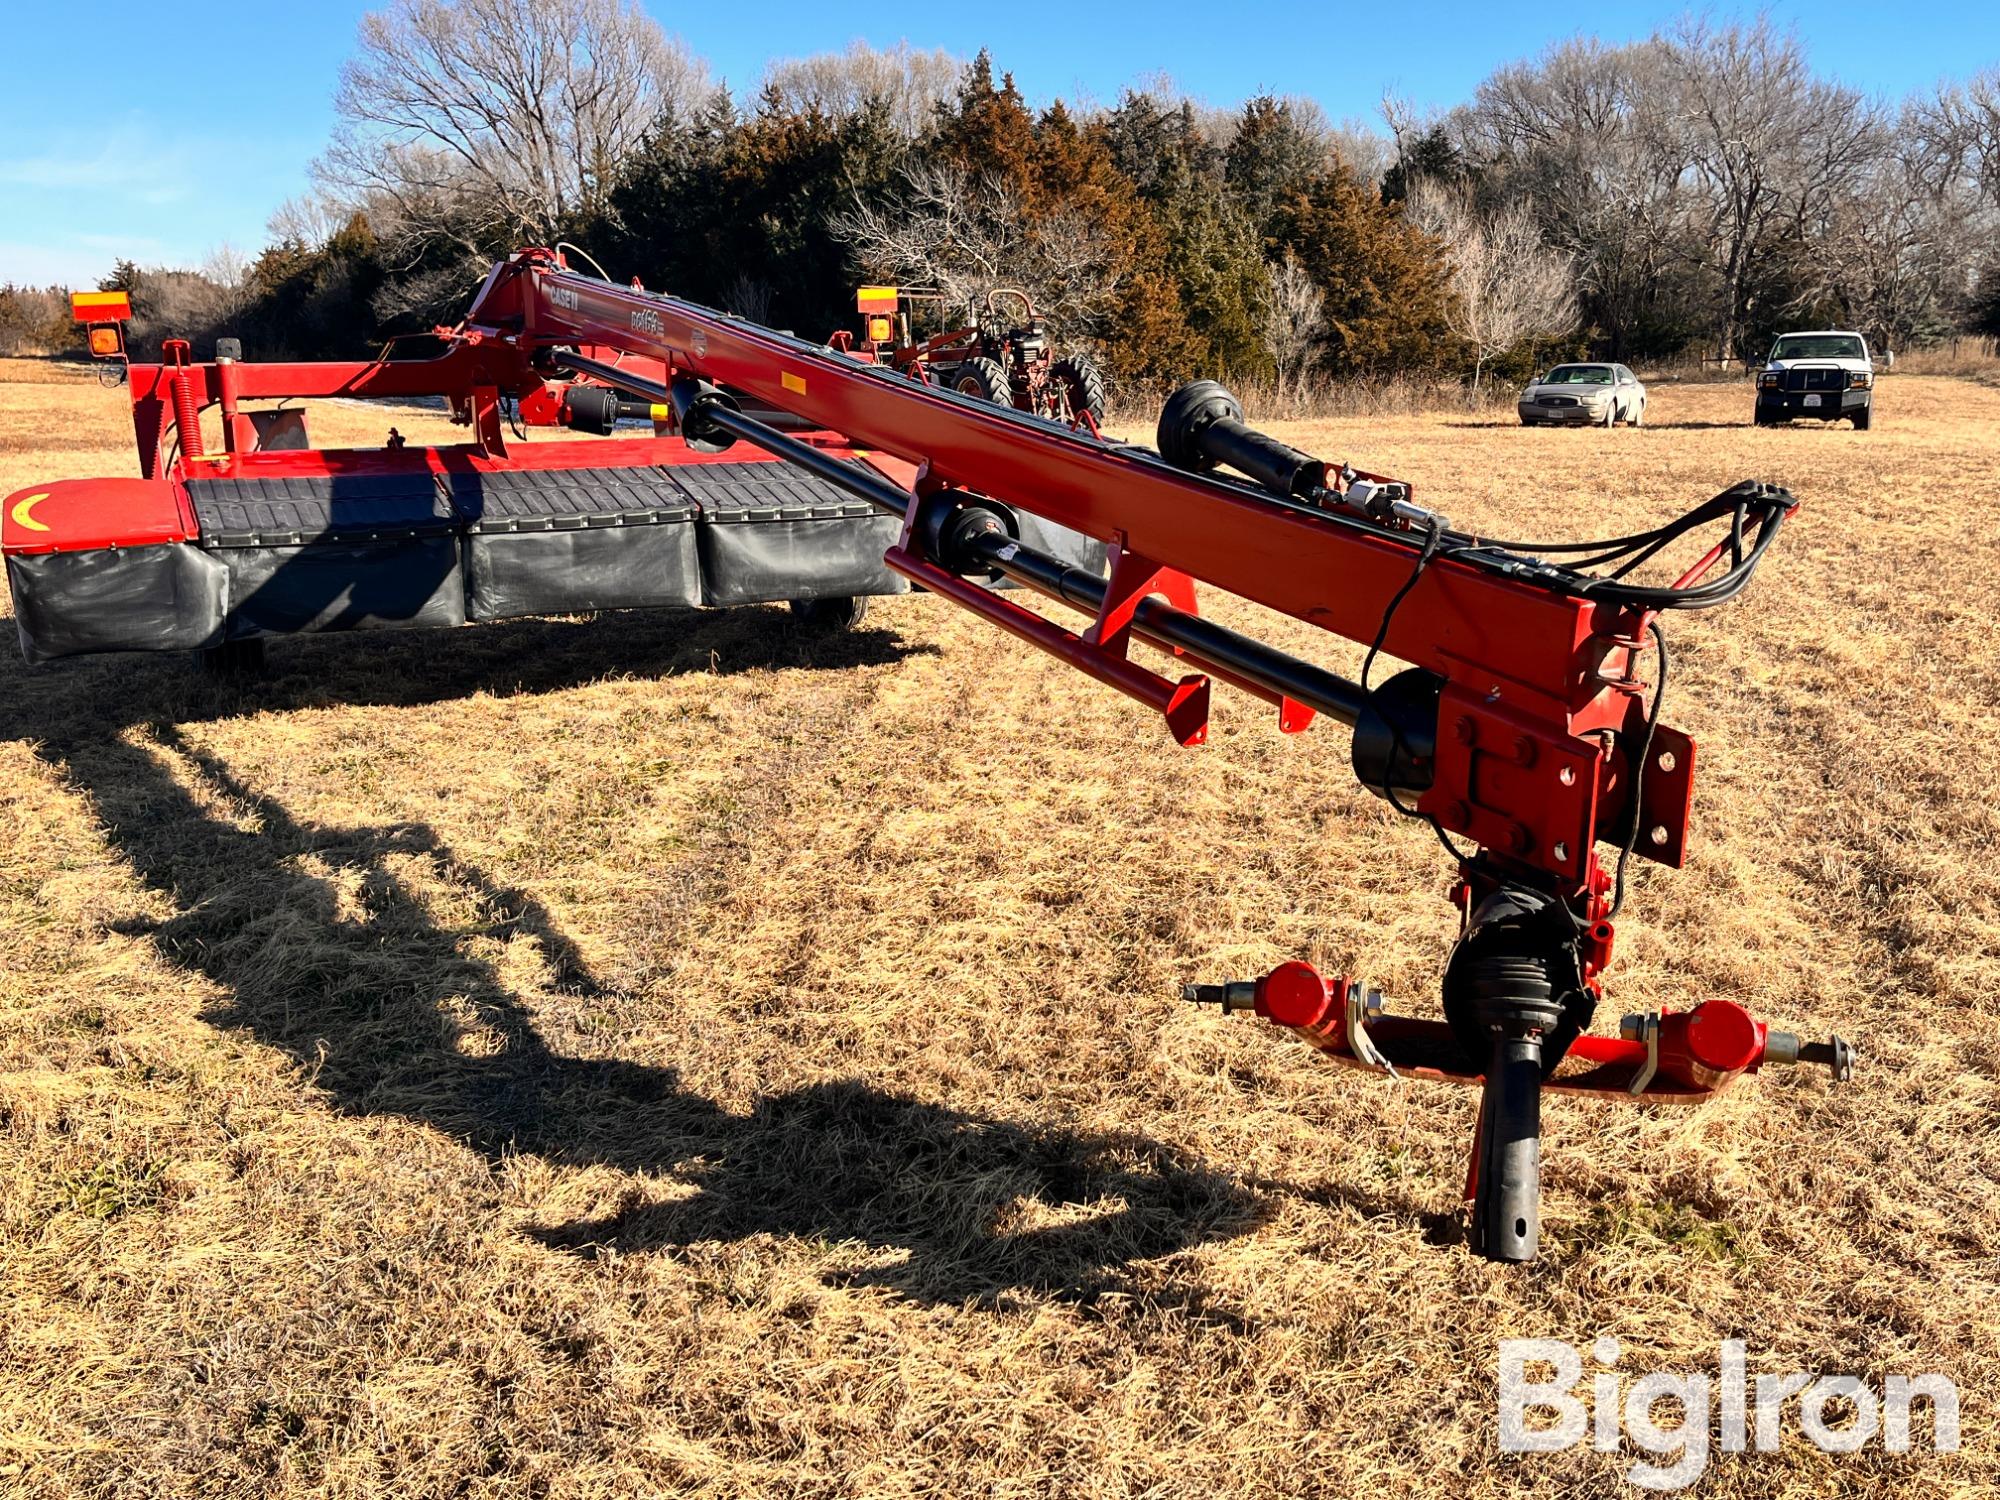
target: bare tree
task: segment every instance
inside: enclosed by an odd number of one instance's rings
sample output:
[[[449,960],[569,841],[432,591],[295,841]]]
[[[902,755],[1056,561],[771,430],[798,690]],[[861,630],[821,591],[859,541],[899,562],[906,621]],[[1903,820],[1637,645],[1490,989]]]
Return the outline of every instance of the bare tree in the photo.
[[[1966,179],[1978,185],[1990,203],[2000,206],[2000,67],[1981,72],[1963,85],[1943,85],[1933,97],[1914,103],[1909,124],[1933,162],[1948,176]]]
[[[998,175],[975,177],[947,164],[919,163],[904,170],[905,190],[892,204],[857,199],[854,208],[829,219],[834,236],[849,245],[864,275],[939,289],[949,308],[975,308],[997,286],[1018,286],[1027,291],[1041,311],[1065,322],[1072,337],[1092,337],[1101,329],[1118,285],[1119,250],[1109,240],[1101,224],[1077,205],[1057,201],[1030,220],[1011,186]]]
[[[1589,293],[1620,354],[1623,337],[1661,297],[1677,265],[1692,258],[1685,244],[1687,150],[1673,121],[1657,43],[1611,49],[1588,39],[1559,44],[1534,62],[1503,66],[1480,85],[1471,103],[1445,120],[1445,129],[1480,175],[1489,199],[1532,198],[1546,241],[1575,258],[1577,287]]]
[[[1851,192],[1833,199],[1822,217],[1806,226],[1798,256],[1802,263],[1800,304],[1834,301],[1850,324],[1874,335],[1891,348],[1950,334],[1967,319],[1982,260],[2000,227],[2000,210],[1980,192],[1977,160],[1927,129],[1928,100],[1907,105],[1885,150]]]
[[[239,316],[251,297],[250,261],[232,245],[225,241],[209,252],[198,273],[212,288],[213,301],[210,316],[212,321],[226,322]]]
[[[1325,336],[1324,295],[1292,251],[1287,250],[1282,260],[1265,262],[1265,283],[1260,303],[1262,343],[1274,362],[1278,397],[1284,399],[1288,390],[1295,392],[1302,386],[1311,361]]]
[[[765,70],[764,85],[787,110],[799,113],[815,111],[838,120],[855,114],[877,102],[886,108],[891,125],[903,136],[914,139],[931,126],[939,106],[954,94],[966,64],[942,48],[919,52],[904,41],[887,50],[876,50],[857,40],[844,52],[772,61]]]
[[[772,320],[771,308],[773,297],[773,290],[769,283],[740,271],[732,280],[725,292],[722,304],[726,310],[753,323],[767,326]]]
[[[353,210],[324,192],[309,192],[288,199],[272,212],[266,223],[267,232],[273,242],[294,244],[308,249],[321,247],[350,220]]]
[[[1713,28],[1702,22],[1685,22],[1660,45],[1673,109],[1681,125],[1694,197],[1692,228],[1720,287],[1721,304],[1715,354],[1724,361],[1735,356],[1748,310],[1746,292],[1753,268],[1771,243],[1820,213],[1836,198],[1851,192],[1866,163],[1880,148],[1880,127],[1874,112],[1856,92],[1815,80],[1797,41],[1761,21],[1753,27]]]
[[[358,55],[344,67],[335,105],[339,127],[316,172],[322,182],[366,202],[383,229],[457,242],[475,259],[518,237],[547,242],[572,217],[605,211],[618,168],[662,113],[692,114],[710,93],[704,65],[627,0],[397,0],[362,20]]]
[[[1443,243],[1450,276],[1445,318],[1450,331],[1474,349],[1473,390],[1479,391],[1488,362],[1529,340],[1553,337],[1574,328],[1578,317],[1572,257],[1545,245],[1535,220],[1533,204],[1524,198],[1482,214],[1468,188],[1419,177],[1410,187],[1405,210],[1413,222]]]

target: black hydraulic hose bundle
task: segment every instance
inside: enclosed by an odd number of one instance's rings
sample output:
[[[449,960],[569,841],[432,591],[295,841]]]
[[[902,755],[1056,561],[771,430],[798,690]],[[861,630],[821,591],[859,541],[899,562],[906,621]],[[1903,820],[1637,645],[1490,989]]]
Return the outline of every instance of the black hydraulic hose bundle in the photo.
[[[1573,558],[1555,570],[1568,578],[1568,590],[1580,597],[1646,610],[1704,609],[1729,602],[1743,591],[1797,503],[1787,490],[1755,481],[1743,481],[1663,526],[1633,535],[1593,541],[1546,543],[1495,540],[1449,532],[1441,554],[1476,566],[1502,559],[1517,563],[1524,557],[1547,555]],[[1728,544],[1729,567],[1714,577],[1678,587],[1637,585],[1625,582],[1626,576],[1687,533],[1725,517],[1731,522]],[[1598,576],[1581,570],[1617,564],[1609,574]],[[1746,543],[1745,526],[1754,520],[1755,530]]]

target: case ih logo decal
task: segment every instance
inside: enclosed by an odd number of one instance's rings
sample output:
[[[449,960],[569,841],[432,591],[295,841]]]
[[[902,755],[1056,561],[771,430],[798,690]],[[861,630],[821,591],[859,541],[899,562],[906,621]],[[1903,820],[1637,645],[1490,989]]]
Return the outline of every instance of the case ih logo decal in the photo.
[[[553,283],[550,288],[550,300],[554,306],[572,311],[580,310],[580,298],[577,289]]]
[[[651,309],[635,309],[629,317],[633,331],[658,336],[663,333],[663,325],[660,315]]]

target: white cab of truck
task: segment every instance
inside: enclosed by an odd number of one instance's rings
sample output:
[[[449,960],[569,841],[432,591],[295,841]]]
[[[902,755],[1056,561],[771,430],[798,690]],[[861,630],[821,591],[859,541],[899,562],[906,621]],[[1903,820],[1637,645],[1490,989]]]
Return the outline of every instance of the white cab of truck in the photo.
[[[1838,330],[1788,332],[1778,336],[1758,377],[1754,420],[1759,427],[1797,419],[1828,421],[1849,418],[1856,430],[1866,430],[1871,424],[1875,364],[1865,338],[1857,332]]]

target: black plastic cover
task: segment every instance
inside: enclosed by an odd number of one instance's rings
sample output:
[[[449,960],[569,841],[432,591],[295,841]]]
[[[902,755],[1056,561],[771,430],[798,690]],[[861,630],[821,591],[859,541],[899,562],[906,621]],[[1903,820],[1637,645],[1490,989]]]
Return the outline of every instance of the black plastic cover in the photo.
[[[738,463],[715,463],[678,466],[661,471],[692,501],[700,506],[704,522],[715,524],[848,518],[876,518],[882,515],[874,506],[807,472],[776,461]]]
[[[321,631],[452,626],[465,623],[465,596],[457,536],[448,534],[348,541],[327,540],[296,547],[228,547],[211,554],[225,564],[232,578],[227,628],[228,638]]]
[[[702,598],[693,504],[656,466],[619,469],[530,471],[458,474],[449,481],[454,507],[467,523],[463,553],[469,618],[483,620],[617,608],[696,606]]]
[[[64,656],[126,650],[191,650],[220,642],[230,594],[230,574],[221,563],[191,544],[171,544],[7,557],[6,566],[23,656],[31,663]]]
[[[662,468],[646,467],[562,470],[514,470],[455,473],[448,480],[451,506],[472,533],[523,532],[626,526],[692,520],[697,506]]]
[[[702,509],[698,527],[704,603],[720,606],[807,599],[907,593],[909,583],[886,567],[881,558],[900,536],[901,521],[811,475],[775,462],[691,464],[664,471]]]

